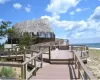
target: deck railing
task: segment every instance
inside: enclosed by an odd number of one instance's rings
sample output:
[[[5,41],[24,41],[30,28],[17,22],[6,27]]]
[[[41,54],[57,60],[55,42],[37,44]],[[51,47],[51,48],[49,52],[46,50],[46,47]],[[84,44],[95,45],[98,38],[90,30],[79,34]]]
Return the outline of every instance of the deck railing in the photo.
[[[75,69],[78,69],[78,78],[83,80],[96,80],[96,78],[92,75],[93,74],[88,71],[88,70],[84,64],[81,59],[80,56],[77,54],[77,52],[75,51],[76,46],[71,46],[72,48],[71,50],[72,50],[73,56],[75,62]],[[79,47],[78,45],[78,48],[81,48],[81,50],[85,49],[84,50],[86,50],[87,53],[88,53],[88,47],[87,46],[84,46],[82,47],[82,46]],[[73,49],[74,48],[74,50]],[[85,47],[85,48],[84,48]],[[83,49],[82,48],[83,48]],[[81,51],[82,52],[82,51]]]
[[[0,66],[5,66],[16,67],[20,67],[21,69],[21,79],[26,79],[26,80],[32,76],[32,73],[35,77],[36,76],[37,68],[42,68],[43,64],[43,58],[42,54],[46,52],[44,51],[48,51],[49,63],[51,60],[51,46],[36,46],[40,49],[43,48],[42,51],[39,52],[39,50],[38,51],[34,50],[27,49],[23,51],[17,51],[17,49],[16,47],[13,51],[11,48],[8,48],[9,55],[8,56],[9,58],[12,57],[13,54],[15,57],[16,59],[16,57],[19,58],[19,55],[20,54],[22,54],[23,58],[22,56],[22,60],[25,62],[21,63],[17,63],[11,62],[12,63],[6,62],[0,62]],[[28,64],[31,64],[32,68],[28,73]],[[28,57],[27,54],[31,54],[31,57]],[[27,61],[26,58],[29,58]],[[32,54],[37,53],[34,55]],[[16,53],[20,53],[18,54]]]
[[[0,66],[5,66],[20,67],[21,69],[21,79],[26,79],[26,80],[31,77],[31,76],[33,73],[35,77],[37,70],[38,66],[39,68],[43,66],[43,55],[42,57],[43,53],[48,49],[45,48],[48,48],[49,54],[48,52],[49,58],[49,63],[51,60],[51,50],[53,47],[57,47],[59,45],[46,45],[42,46],[41,44],[41,46],[37,45],[39,47],[39,51],[38,51],[27,49],[23,52],[23,57],[24,55],[23,59],[26,61],[22,62],[24,63],[14,63],[0,62]],[[93,75],[92,77],[92,74],[89,72],[80,58],[81,57],[76,54],[77,50],[80,50],[81,52],[81,56],[84,50],[88,55],[88,47],[83,45],[79,46],[80,45],[76,46],[78,45],[70,45],[71,48],[70,48],[73,54],[73,59],[75,63],[75,68],[79,69],[78,70],[78,78],[83,80],[87,80],[87,79],[91,80],[95,79]],[[32,68],[29,72],[30,73],[26,73],[28,72],[27,66],[28,68],[28,64],[32,64],[33,67]],[[26,57],[26,54],[31,54],[31,57],[27,60],[24,59],[26,59],[27,55]],[[45,50],[43,51],[42,49],[42,53],[40,50],[42,48]],[[37,53],[35,56],[33,54],[34,52]],[[39,63],[36,61],[39,60]],[[9,57],[11,55],[10,53]]]
[[[86,45],[70,45],[70,50],[73,51],[73,50],[76,51],[80,51],[80,57],[82,58],[89,57],[89,53],[88,46]]]
[[[35,56],[33,56],[28,60],[22,63],[21,71],[22,69],[21,73],[22,71],[22,79],[27,79],[31,77],[33,73],[35,76],[36,74],[37,69],[39,66],[42,68],[42,62],[43,62],[42,53],[39,53]],[[30,71],[27,75],[27,70],[28,64],[31,62],[32,65],[34,65],[32,70],[30,70]],[[36,62],[38,57],[42,58],[41,59],[40,63],[38,65],[37,62]],[[40,65],[41,65],[41,66],[40,66]]]

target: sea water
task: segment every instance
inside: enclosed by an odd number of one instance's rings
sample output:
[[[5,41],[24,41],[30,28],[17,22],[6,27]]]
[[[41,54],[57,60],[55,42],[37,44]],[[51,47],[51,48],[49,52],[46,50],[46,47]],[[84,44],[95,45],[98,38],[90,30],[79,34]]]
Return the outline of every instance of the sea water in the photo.
[[[100,43],[83,43],[79,44],[73,44],[76,45],[87,45],[88,47],[99,48],[100,48]]]

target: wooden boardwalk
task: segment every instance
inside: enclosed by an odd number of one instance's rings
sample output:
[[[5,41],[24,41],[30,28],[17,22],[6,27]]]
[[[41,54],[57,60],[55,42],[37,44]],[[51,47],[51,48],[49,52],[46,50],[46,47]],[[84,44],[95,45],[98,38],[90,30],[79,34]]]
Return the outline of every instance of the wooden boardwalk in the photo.
[[[86,48],[82,50],[82,47],[80,47],[81,49],[77,51],[77,48],[75,51],[75,48],[77,47],[71,46],[71,49],[67,50],[67,47],[62,45],[62,46],[59,47],[60,46],[53,46],[54,47],[58,47],[55,50],[51,48],[53,47],[51,46],[40,46],[45,49],[46,48],[48,49],[44,52],[40,51],[40,48],[39,51],[41,52],[29,50],[28,54],[27,52],[26,54],[27,50],[22,56],[23,56],[23,61],[25,62],[19,63],[15,63],[13,64],[9,63],[5,63],[1,62],[0,65],[5,66],[9,66],[20,67],[21,69],[21,79],[30,80],[28,79],[33,80],[75,80],[80,79],[85,80],[90,79],[90,80],[94,79],[94,78],[87,69],[82,61],[81,57],[84,57],[85,54],[87,56],[86,58],[87,60],[88,55],[87,49]],[[17,55],[10,55],[11,57],[15,57]],[[4,57],[4,58],[7,56],[0,56],[0,57]],[[74,49],[72,48],[74,47]],[[8,55],[7,57],[9,57]]]
[[[30,80],[34,80],[32,79],[37,80],[52,80],[50,79],[55,80],[64,80],[69,79],[69,80],[73,78],[73,79],[77,79],[76,75],[76,71],[73,71],[72,66],[74,69],[74,65],[70,64],[65,63],[67,64],[51,64],[44,62],[43,64],[43,68],[41,68],[37,71],[37,75],[36,76],[32,76]],[[60,50],[56,49],[52,51],[51,52],[51,60],[54,59],[58,60],[56,59],[60,60],[58,59],[63,60],[65,60],[60,63],[67,62],[68,59],[72,58],[72,53],[70,51],[66,50]],[[48,60],[48,58],[47,54],[43,54],[43,58],[47,58]]]
[[[57,47],[56,49],[51,51],[51,59],[68,59],[72,58],[72,53],[68,50],[59,50]],[[49,59],[48,54],[43,54],[43,58],[47,58],[48,60],[48,57]],[[47,51],[47,53],[48,53],[48,52]]]

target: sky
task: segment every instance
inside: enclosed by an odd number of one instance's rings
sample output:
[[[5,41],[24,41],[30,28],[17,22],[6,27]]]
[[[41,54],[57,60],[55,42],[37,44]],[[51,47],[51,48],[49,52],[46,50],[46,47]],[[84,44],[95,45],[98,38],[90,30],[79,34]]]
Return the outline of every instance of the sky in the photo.
[[[70,41],[70,43],[99,43],[100,41],[100,7],[100,0],[0,0],[0,21],[11,21],[13,25],[14,24],[23,21],[28,20],[32,20],[39,19],[48,18],[48,21],[49,20],[54,32],[55,32],[57,38],[69,39]],[[2,42],[6,39],[4,39],[0,41],[1,42]]]

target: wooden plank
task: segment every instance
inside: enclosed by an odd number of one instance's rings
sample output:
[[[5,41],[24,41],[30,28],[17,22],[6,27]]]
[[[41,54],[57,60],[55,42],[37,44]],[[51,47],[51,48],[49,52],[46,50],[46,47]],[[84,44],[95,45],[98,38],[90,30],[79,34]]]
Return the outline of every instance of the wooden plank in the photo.
[[[9,62],[0,62],[0,66],[8,66],[17,67],[21,67],[23,65],[21,63]]]

